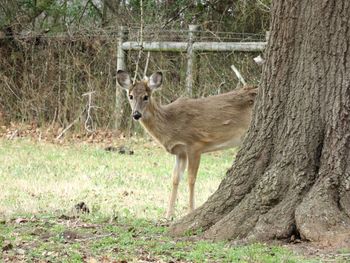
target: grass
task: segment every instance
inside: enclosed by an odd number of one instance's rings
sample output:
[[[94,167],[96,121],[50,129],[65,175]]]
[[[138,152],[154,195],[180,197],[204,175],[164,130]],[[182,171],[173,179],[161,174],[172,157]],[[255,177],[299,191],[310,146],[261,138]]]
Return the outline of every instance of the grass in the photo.
[[[128,147],[134,149],[135,155],[122,155],[115,152],[106,152],[103,146],[95,146],[78,144],[71,146],[60,146],[42,143],[34,143],[26,140],[16,141],[6,141],[2,140],[0,144],[0,188],[4,189],[0,195],[0,214],[9,215],[21,213],[37,213],[57,211],[67,213],[77,202],[84,201],[96,213],[107,215],[116,214],[152,219],[160,218],[164,215],[171,186],[171,174],[173,162],[172,156],[164,152],[164,150],[152,143],[134,141],[129,143]],[[233,150],[223,153],[203,156],[197,186],[197,205],[203,203],[209,195],[215,191],[226,170],[232,163]],[[187,182],[182,182],[179,194],[177,215],[183,215],[187,208]]]
[[[201,240],[194,240],[186,237],[174,239],[166,235],[167,228],[149,220],[130,218],[119,218],[111,221],[107,218],[97,218],[90,215],[77,218],[67,218],[61,219],[54,216],[49,217],[35,216],[22,223],[7,223],[1,226],[1,235],[6,241],[2,242],[12,242],[15,246],[10,250],[6,251],[6,259],[15,262],[22,260],[29,262],[41,261],[60,262],[110,262],[117,259],[117,262],[237,262],[300,262],[296,256],[286,249],[279,247],[271,247],[261,244],[255,244],[248,246],[231,247],[226,242],[219,242],[213,243]]]
[[[148,141],[132,140],[124,143],[135,151],[133,155],[124,155],[105,151],[103,146],[78,144],[58,146],[53,144],[36,142],[24,139],[11,141],[0,139],[0,242],[4,261],[11,262],[152,262],[302,262],[301,258],[281,246],[272,246],[261,244],[254,244],[246,246],[232,246],[228,243],[222,242],[214,243],[189,236],[180,238],[171,238],[167,233],[167,226],[163,220],[170,190],[173,158],[156,145]],[[203,156],[198,178],[196,200],[199,206],[215,191],[226,171],[231,165],[235,149]],[[176,212],[177,218],[186,213],[188,196],[186,183],[182,182]],[[83,201],[89,207],[90,213],[77,214],[75,205]]]

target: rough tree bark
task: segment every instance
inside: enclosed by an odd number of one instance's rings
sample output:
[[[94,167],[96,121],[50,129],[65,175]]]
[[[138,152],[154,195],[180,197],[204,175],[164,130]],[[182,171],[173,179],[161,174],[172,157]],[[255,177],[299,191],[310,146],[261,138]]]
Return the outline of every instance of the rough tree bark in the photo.
[[[205,229],[204,236],[213,239],[235,239],[256,240],[281,239],[287,238],[294,234],[299,234],[303,239],[315,241],[343,241],[350,240],[350,17],[350,0],[293,0],[279,1],[275,0],[272,7],[271,34],[266,53],[267,58],[250,128],[234,163],[216,192],[202,206],[172,225],[170,231],[174,234],[181,234],[188,230]]]

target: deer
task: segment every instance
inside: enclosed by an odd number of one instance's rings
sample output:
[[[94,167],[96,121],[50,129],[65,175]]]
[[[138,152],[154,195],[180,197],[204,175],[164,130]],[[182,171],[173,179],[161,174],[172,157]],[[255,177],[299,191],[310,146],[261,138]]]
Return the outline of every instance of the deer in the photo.
[[[118,70],[116,76],[118,85],[125,90],[132,110],[131,116],[135,121],[139,121],[143,127],[155,140],[161,144],[166,151],[175,156],[175,163],[172,174],[172,187],[166,216],[169,220],[174,216],[176,199],[180,180],[187,167],[189,194],[189,212],[193,211],[195,207],[194,189],[201,158],[201,154],[239,146],[250,124],[253,105],[258,88],[247,86],[227,93],[194,99],[181,97],[169,104],[163,106],[152,96],[154,91],[161,87],[163,80],[162,72],[155,72],[148,78],[132,83],[130,76],[126,71]]]

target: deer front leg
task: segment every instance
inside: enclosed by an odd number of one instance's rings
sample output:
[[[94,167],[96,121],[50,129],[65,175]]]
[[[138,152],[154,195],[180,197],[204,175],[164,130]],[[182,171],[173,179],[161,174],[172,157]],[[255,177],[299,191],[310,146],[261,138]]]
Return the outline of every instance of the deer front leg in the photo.
[[[200,162],[200,158],[201,154],[196,152],[194,153],[188,154],[188,175],[189,195],[189,212],[191,212],[193,211],[195,207],[194,194],[194,190],[197,174]]]
[[[185,153],[181,153],[176,155],[175,164],[173,171],[172,180],[172,191],[170,196],[168,210],[166,216],[167,218],[171,218],[174,214],[176,198],[177,198],[178,186],[187,164],[187,157]]]

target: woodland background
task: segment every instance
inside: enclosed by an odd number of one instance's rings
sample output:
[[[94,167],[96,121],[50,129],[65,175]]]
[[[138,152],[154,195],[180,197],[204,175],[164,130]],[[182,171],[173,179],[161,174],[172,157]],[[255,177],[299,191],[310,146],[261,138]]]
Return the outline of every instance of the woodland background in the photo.
[[[71,130],[92,132],[97,129],[113,129],[116,125],[115,121],[116,87],[115,81],[118,26],[128,26],[130,34],[136,39],[140,38],[140,27],[142,27],[143,39],[152,40],[183,41],[190,24],[200,25],[201,39],[219,41],[249,41],[249,37],[263,38],[269,27],[269,12],[270,0],[205,0],[199,1],[179,0],[132,0],[128,1],[114,0],[0,0],[0,122],[2,126],[12,123],[33,123],[37,126],[47,126],[66,127],[74,123]],[[194,97],[201,97],[234,89],[239,83],[230,67],[234,63],[248,83],[259,83],[261,67],[254,63],[252,58],[260,54],[235,52],[213,53],[199,53],[195,76]],[[186,64],[185,53],[159,52],[151,54],[147,75],[158,69],[166,75],[163,89],[158,95],[163,103],[168,103],[185,94],[184,88]],[[128,52],[128,70],[133,73],[137,62],[142,73],[147,57],[146,53]],[[135,130],[130,118],[126,118],[123,127],[128,131]],[[89,100],[88,92],[92,92]]]

